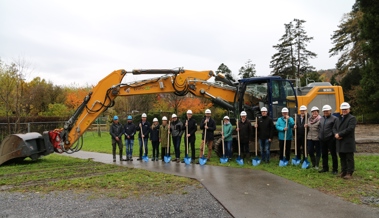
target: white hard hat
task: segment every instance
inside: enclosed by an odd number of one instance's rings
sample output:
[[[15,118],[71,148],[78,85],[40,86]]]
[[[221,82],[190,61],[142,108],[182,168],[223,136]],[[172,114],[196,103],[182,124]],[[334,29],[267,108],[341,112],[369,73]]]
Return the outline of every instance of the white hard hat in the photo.
[[[205,111],[206,115],[207,113],[211,113],[211,110],[210,109],[206,109]]]
[[[162,119],[162,121],[167,121],[167,117],[165,116],[163,116]]]
[[[262,107],[261,110],[261,112],[267,112],[268,111],[266,107]]]
[[[155,118],[154,117],[153,122],[158,122],[158,120],[159,119]]]
[[[304,105],[303,104],[300,108],[300,110],[307,110],[307,107]]]
[[[188,114],[192,114],[192,110],[188,110],[187,113]]]
[[[242,111],[240,115],[241,116],[247,116],[247,113],[244,111]]]
[[[340,107],[341,111],[343,109],[350,109],[350,107],[349,103],[345,102],[343,102]]]
[[[284,107],[284,109],[283,107],[281,111],[282,113],[285,112],[289,112],[288,108]]]
[[[172,118],[177,118],[177,115],[176,114],[172,114]]]
[[[322,111],[327,111],[332,110],[331,106],[329,105],[324,105],[322,109]]]
[[[311,112],[315,111],[319,111],[319,108],[315,106],[314,105],[311,109]]]
[[[143,118],[146,118],[147,117],[146,113],[144,113],[140,116]]]
[[[230,120],[229,119],[229,117],[228,116],[224,116],[223,120],[224,119]]]

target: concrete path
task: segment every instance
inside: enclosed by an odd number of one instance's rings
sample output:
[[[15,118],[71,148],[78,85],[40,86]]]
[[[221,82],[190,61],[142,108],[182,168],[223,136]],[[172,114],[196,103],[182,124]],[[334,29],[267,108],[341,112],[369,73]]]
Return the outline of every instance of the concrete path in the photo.
[[[95,161],[104,163],[121,165],[134,168],[145,169],[150,171],[167,173],[196,179],[201,182],[210,193],[235,217],[261,217],[268,218],[272,217],[311,218],[329,217],[338,218],[379,218],[379,209],[354,204],[326,194],[264,171],[259,170],[214,166],[206,165],[202,166],[197,164],[189,165],[182,163],[165,163],[161,161],[154,161],[142,162],[134,160],[133,162],[112,162],[112,156],[108,154],[81,151],[67,156],[85,159],[91,158]]]

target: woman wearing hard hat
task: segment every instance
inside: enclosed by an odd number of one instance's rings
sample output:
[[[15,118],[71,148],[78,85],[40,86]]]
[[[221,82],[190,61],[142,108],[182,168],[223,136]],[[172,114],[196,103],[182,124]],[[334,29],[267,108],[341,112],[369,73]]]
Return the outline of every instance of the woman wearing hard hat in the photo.
[[[319,163],[321,156],[321,149],[319,141],[319,137],[320,123],[321,117],[319,114],[319,108],[315,106],[311,108],[311,115],[308,119],[308,123],[304,125],[307,129],[308,127],[307,138],[307,150],[309,154],[312,164],[315,169],[318,169]]]
[[[159,123],[157,118],[154,118],[153,121],[153,123],[151,127],[151,131],[150,138],[152,145],[152,156],[151,160],[154,161],[158,161],[159,151],[159,127],[160,129]]]

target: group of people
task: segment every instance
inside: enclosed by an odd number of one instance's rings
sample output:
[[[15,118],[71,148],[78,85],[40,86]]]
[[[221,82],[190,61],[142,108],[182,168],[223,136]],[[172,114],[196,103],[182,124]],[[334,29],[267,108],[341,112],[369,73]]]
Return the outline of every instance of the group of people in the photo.
[[[173,161],[180,162],[180,149],[181,139],[184,138],[185,152],[188,155],[190,147],[191,151],[192,164],[195,159],[195,144],[196,136],[195,134],[198,128],[195,119],[192,118],[192,111],[188,110],[186,114],[186,118],[184,122],[179,120],[176,114],[172,114],[170,122],[166,116],[162,117],[162,122],[160,125],[158,119],[154,117],[152,125],[146,120],[147,116],[144,112],[141,116],[141,120],[136,126],[132,121],[132,116],[127,117],[127,122],[124,126],[118,122],[118,116],[114,116],[112,124],[110,128],[110,134],[112,137],[112,146],[113,162],[116,162],[116,144],[119,149],[120,161],[133,161],[132,154],[133,154],[134,136],[138,131],[139,149],[139,158],[136,160],[142,160],[143,155],[148,155],[148,138],[151,141],[153,150],[151,160],[154,161],[159,161],[159,147],[161,147],[161,160],[163,161],[165,155],[170,155],[170,142],[172,142],[174,150],[174,157]],[[201,122],[200,127],[202,131],[202,142],[200,150],[200,156],[203,156],[203,149],[205,149],[205,145],[208,145],[208,151],[207,155],[208,161],[211,157],[214,136],[214,132],[216,129],[216,123],[211,117],[211,110],[207,109],[205,112],[205,116]],[[122,135],[125,135],[126,159],[123,159],[123,150]],[[231,131],[228,138],[231,137]]]
[[[317,172],[324,173],[329,171],[328,157],[329,151],[332,157],[332,174],[338,174],[338,165],[337,152],[340,159],[341,169],[339,176],[345,179],[351,179],[355,169],[354,158],[354,152],[356,151],[355,140],[355,134],[356,118],[350,114],[350,106],[347,102],[343,102],[340,107],[342,113],[340,117],[337,117],[332,114],[332,109],[330,105],[325,105],[322,107],[323,117],[319,113],[319,108],[315,106],[311,108],[311,114],[307,114],[307,106],[300,106],[300,114],[296,116],[296,121],[288,115],[288,108],[282,108],[282,116],[277,120],[276,125],[279,135],[280,159],[283,159],[284,144],[286,146],[285,157],[290,160],[292,134],[292,130],[296,128],[297,134],[297,157],[304,161],[309,155],[311,162],[313,168],[318,169],[321,157],[322,157],[322,168]]]
[[[295,115],[295,119],[289,115],[289,108],[282,108],[282,116],[278,118],[275,125],[268,113],[267,107],[260,108],[261,116],[256,119],[255,126],[259,142],[262,162],[270,163],[270,148],[275,128],[278,132],[279,146],[279,159],[290,159],[291,149],[291,143],[293,139],[293,130],[296,129],[297,158],[304,160],[309,156],[313,167],[318,169],[322,156],[322,168],[318,172],[323,173],[329,171],[328,157],[329,151],[332,157],[332,174],[338,174],[338,165],[337,152],[340,158],[341,170],[340,177],[350,180],[354,171],[355,134],[356,118],[350,114],[350,105],[346,101],[339,106],[342,112],[340,117],[333,116],[330,104],[322,107],[323,117],[319,113],[319,107],[311,107],[311,114],[307,114],[307,107],[303,105],[300,109],[300,114]],[[116,162],[116,143],[119,148],[120,161],[133,161],[132,157],[135,133],[138,132],[139,148],[139,156],[138,160],[142,160],[142,156],[148,154],[148,138],[151,142],[153,150],[151,161],[159,161],[159,145],[161,149],[161,160],[163,161],[165,155],[170,155],[170,139],[174,147],[175,162],[185,162],[180,160],[180,146],[182,138],[184,139],[185,155],[189,154],[189,147],[191,151],[192,164],[195,159],[195,147],[197,124],[192,115],[192,110],[187,110],[185,122],[180,121],[176,114],[172,114],[170,122],[166,116],[162,117],[161,125],[156,117],[151,125],[147,120],[147,116],[144,112],[138,125],[133,124],[132,117],[128,115],[127,122],[124,126],[118,122],[118,117],[114,116],[110,131],[112,137],[113,161]],[[207,160],[211,159],[216,123],[211,117],[211,110],[206,109],[204,117],[200,123],[202,134],[199,157],[203,157],[207,145]],[[253,128],[246,112],[242,111],[235,129],[239,135],[239,139],[242,158],[250,158],[249,142],[253,139]],[[223,119],[221,132],[224,145],[225,156],[231,161],[232,155],[233,129],[229,117],[225,115]],[[126,159],[123,159],[123,152],[122,135],[125,135]]]

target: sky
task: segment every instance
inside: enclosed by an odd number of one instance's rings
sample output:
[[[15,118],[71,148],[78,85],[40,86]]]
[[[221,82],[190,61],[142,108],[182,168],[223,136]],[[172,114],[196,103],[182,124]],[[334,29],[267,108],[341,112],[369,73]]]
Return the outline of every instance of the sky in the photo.
[[[172,0],[142,0],[136,1],[126,0],[122,1],[110,0],[105,1],[95,0],[26,0],[22,1],[0,0],[0,59],[6,63],[22,61],[27,67],[24,78],[29,81],[38,76],[56,85],[71,86],[92,86],[114,70],[123,69],[130,71],[134,69],[170,69],[182,67],[191,70],[216,70],[222,62],[229,68],[237,79],[239,70],[250,59],[255,65],[258,77],[269,75],[272,69],[269,67],[272,55],[278,52],[273,48],[284,33],[284,25],[296,18],[306,20],[304,26],[308,36],[314,37],[307,48],[317,54],[317,58],[310,60],[310,64],[318,70],[334,68],[338,57],[329,57],[328,51],[332,46],[330,37],[337,28],[344,14],[351,11],[354,0],[274,0],[267,1],[247,0],[207,0],[178,1]],[[146,78],[146,76],[127,75],[122,82],[129,82]]]

